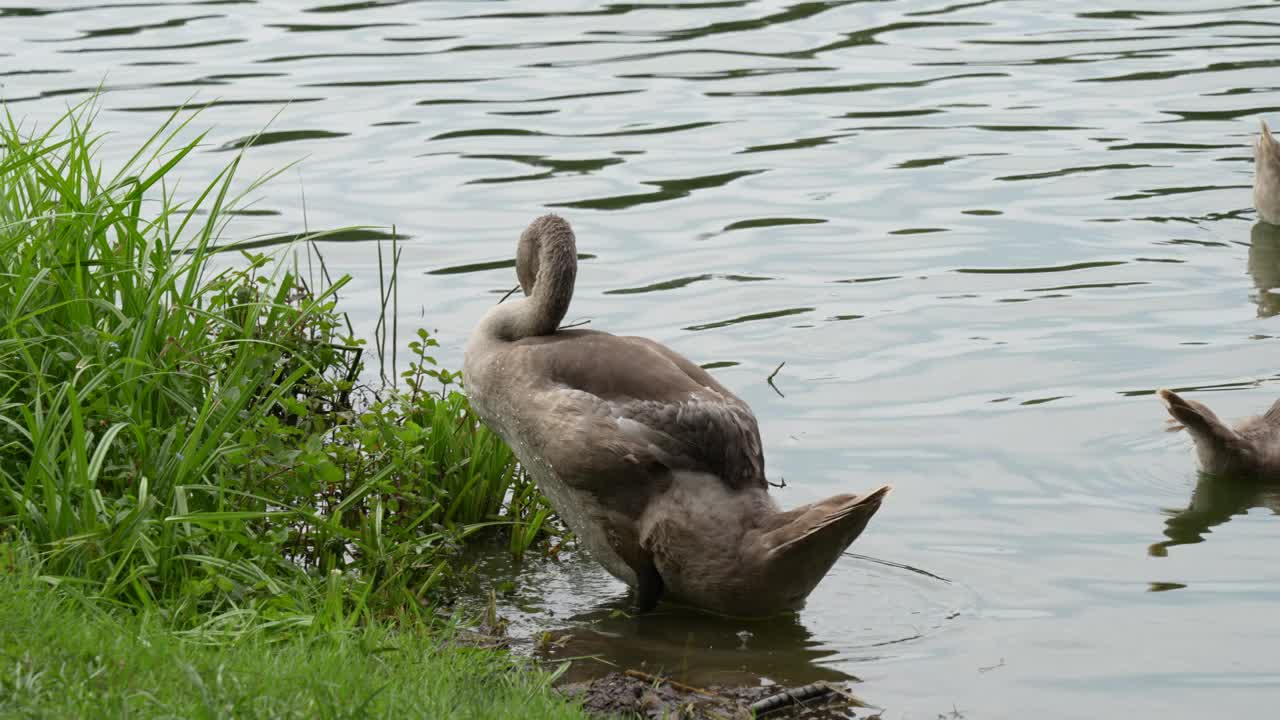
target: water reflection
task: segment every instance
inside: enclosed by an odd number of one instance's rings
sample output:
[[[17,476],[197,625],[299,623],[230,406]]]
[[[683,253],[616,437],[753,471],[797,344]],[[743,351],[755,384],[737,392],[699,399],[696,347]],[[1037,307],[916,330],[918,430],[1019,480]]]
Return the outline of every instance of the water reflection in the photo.
[[[1169,515],[1163,535],[1169,539],[1150,545],[1147,553],[1154,557],[1166,557],[1171,547],[1202,542],[1211,529],[1229,521],[1233,516],[1243,514],[1252,508],[1263,507],[1271,509],[1273,513],[1280,514],[1280,479],[1261,482],[1255,479],[1216,476],[1201,472],[1187,508],[1181,510],[1169,509],[1164,512]]]
[[[1254,298],[1258,308],[1258,318],[1269,317],[1280,313],[1280,293],[1275,292],[1280,286],[1280,227],[1257,221],[1252,228],[1250,248],[1248,256],[1248,271],[1252,278],[1257,291]]]
[[[835,659],[836,652],[811,634],[795,613],[757,621],[725,618],[667,605],[652,613],[633,616],[626,614],[627,604],[624,599],[608,602],[569,619],[569,623],[551,632],[536,654],[546,659],[595,658],[575,662],[569,673],[572,679],[586,679],[619,669],[639,669],[697,686],[759,683],[763,677],[784,685],[800,685],[817,681],[849,681],[857,679],[822,661]]]
[[[974,598],[968,589],[922,569],[857,555],[842,559],[815,592],[804,612],[762,619],[727,618],[665,602],[651,613],[631,615],[630,590],[583,553],[568,549],[555,557],[515,561],[501,544],[485,545],[466,550],[477,585],[458,599],[463,613],[474,618],[483,612],[490,590],[496,591],[496,610],[520,648],[529,647],[536,656],[551,661],[573,660],[567,679],[581,681],[628,668],[666,676],[695,686],[755,684],[768,680],[791,687],[818,681],[851,681],[850,661],[868,663],[919,653],[918,643],[972,614]]]
[[[568,673],[571,680],[590,679],[614,670],[637,669],[697,685],[757,684],[764,677],[783,684],[801,685],[820,680],[845,681],[855,678],[833,666],[841,648],[832,644],[829,637],[818,637],[802,624],[800,614],[786,614],[762,620],[728,618],[665,603],[653,612],[632,616],[628,589],[584,554],[568,551],[555,560],[538,558],[516,563],[500,545],[469,548],[482,592],[467,593],[460,599],[467,613],[478,614],[490,587],[501,588],[497,612],[510,623],[510,635],[519,639],[534,637],[534,654],[548,660],[576,659]],[[940,591],[947,585],[879,564],[866,565],[871,584],[887,579]],[[863,639],[865,648],[900,643],[908,628],[896,627]],[[862,607],[863,615],[876,614]]]

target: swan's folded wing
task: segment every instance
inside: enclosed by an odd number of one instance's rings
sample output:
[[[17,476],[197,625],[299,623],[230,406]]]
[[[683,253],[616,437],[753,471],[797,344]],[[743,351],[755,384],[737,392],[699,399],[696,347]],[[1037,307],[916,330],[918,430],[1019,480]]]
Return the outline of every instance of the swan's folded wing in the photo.
[[[671,468],[709,472],[734,488],[765,485],[764,466],[758,427],[749,407],[691,361],[653,341],[594,332],[572,331],[519,341],[513,351],[520,356],[515,365],[544,381],[530,402],[540,407],[534,412],[548,419],[555,418],[567,450],[580,452],[580,460],[561,452],[562,462],[581,462],[585,471],[600,472],[610,458],[639,466],[657,463]],[[608,450],[607,458],[597,454],[600,449]]]
[[[719,460],[727,470],[721,476],[733,487],[766,487],[762,445],[757,422],[748,405],[714,379],[706,370],[665,346],[646,338],[630,337],[621,339],[642,344],[664,357],[688,377],[713,395],[713,401],[699,407],[700,418],[713,424],[714,429],[710,434],[717,443],[709,447],[723,449]]]

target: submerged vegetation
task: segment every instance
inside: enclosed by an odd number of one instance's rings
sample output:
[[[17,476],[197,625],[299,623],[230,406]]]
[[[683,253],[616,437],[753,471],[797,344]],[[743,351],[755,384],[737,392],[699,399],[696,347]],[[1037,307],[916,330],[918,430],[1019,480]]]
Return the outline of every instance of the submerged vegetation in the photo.
[[[174,628],[215,627],[227,633],[266,625],[345,629],[379,618],[411,619],[420,616],[450,588],[461,542],[475,534],[507,533],[513,553],[522,553],[546,535],[549,510],[504,444],[479,423],[458,387],[458,375],[434,364],[432,338],[423,330],[411,345],[414,359],[398,381],[363,385],[364,351],[336,304],[346,279],[304,277],[287,253],[316,250],[302,242],[273,256],[235,250],[222,236],[234,209],[268,177],[234,192],[235,160],[194,195],[178,196],[173,174],[202,141],[176,113],[114,173],[103,172],[94,155],[104,138],[91,132],[91,113],[82,106],[38,133],[6,115],[0,137],[0,539],[50,585],[67,584],[108,605],[159,612]]]

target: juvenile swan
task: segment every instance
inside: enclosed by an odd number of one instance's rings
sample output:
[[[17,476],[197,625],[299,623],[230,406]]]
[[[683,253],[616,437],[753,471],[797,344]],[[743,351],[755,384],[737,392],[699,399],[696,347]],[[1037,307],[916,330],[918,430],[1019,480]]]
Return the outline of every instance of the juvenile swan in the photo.
[[[1261,133],[1255,144],[1255,167],[1254,202],[1260,220],[1273,225],[1280,225],[1280,143],[1274,138],[1265,122],[1261,121]]]
[[[655,341],[594,331],[557,329],[570,304],[577,272],[576,239],[567,221],[550,214],[534,220],[519,238],[516,274],[527,298],[497,305],[483,317],[468,339],[463,376],[473,408],[508,444],[588,552],[612,574],[637,589],[637,606],[648,611],[664,596],[725,614],[760,616],[798,608],[851,542],[860,534],[891,488],[885,485],[865,495],[842,494],[783,513],[769,495],[757,423],[749,407],[693,362]]]
[[[1172,430],[1186,429],[1193,438],[1202,470],[1210,475],[1240,477],[1253,476],[1280,477],[1280,401],[1275,402],[1265,414],[1244,419],[1231,427],[1218,418],[1214,412],[1200,402],[1185,399],[1170,390],[1162,389],[1157,393],[1176,422]]]

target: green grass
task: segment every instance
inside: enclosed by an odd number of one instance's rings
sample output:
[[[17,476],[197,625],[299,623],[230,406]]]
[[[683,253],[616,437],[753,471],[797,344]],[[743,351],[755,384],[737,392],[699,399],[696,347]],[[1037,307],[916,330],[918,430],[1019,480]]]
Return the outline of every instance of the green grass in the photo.
[[[102,611],[98,603],[27,580],[0,574],[0,716],[40,718],[380,718],[581,718],[580,710],[546,692],[552,676],[532,670],[507,654],[468,648],[442,648],[440,637],[369,626],[356,633],[295,634],[282,638],[257,633],[232,642],[195,633],[176,634],[154,616],[120,616]]]
[[[478,421],[458,385],[460,374],[439,367],[431,354],[438,341],[419,330],[403,374],[363,386],[365,349],[337,305],[346,276],[331,282],[315,245],[301,241],[267,256],[227,240],[234,209],[270,177],[236,185],[237,158],[207,184],[182,194],[176,179],[183,161],[203,142],[175,112],[121,167],[104,171],[95,154],[109,138],[92,132],[92,105],[83,105],[39,132],[6,114],[0,121],[0,717],[98,717],[580,717],[547,690],[550,676],[501,652],[446,646],[437,609],[466,578],[460,551],[473,538],[503,533],[513,555],[535,550],[551,531],[549,507],[500,440]],[[378,338],[387,339],[386,305],[395,303],[398,250],[393,243]],[[303,250],[321,262],[320,278],[297,271]]]
[[[235,189],[236,159],[204,187],[180,195],[174,177],[204,138],[176,142],[190,128],[174,114],[121,167],[105,172],[94,156],[105,139],[91,131],[92,114],[84,105],[37,133],[7,115],[0,129],[0,526],[36,550],[42,572],[113,604],[163,612],[177,624],[199,625],[220,614],[242,624],[292,622],[345,628],[371,618],[422,613],[422,600],[444,597],[458,573],[455,551],[473,534],[505,532],[516,555],[528,551],[547,533],[549,508],[500,440],[479,423],[458,387],[459,374],[435,366],[435,339],[419,330],[403,381],[362,387],[364,342],[350,336],[336,299],[347,277],[331,282],[302,277],[289,253],[316,249],[301,242],[275,254],[229,253],[226,225],[234,209],[268,177]],[[394,303],[398,254],[395,247],[382,301]]]

